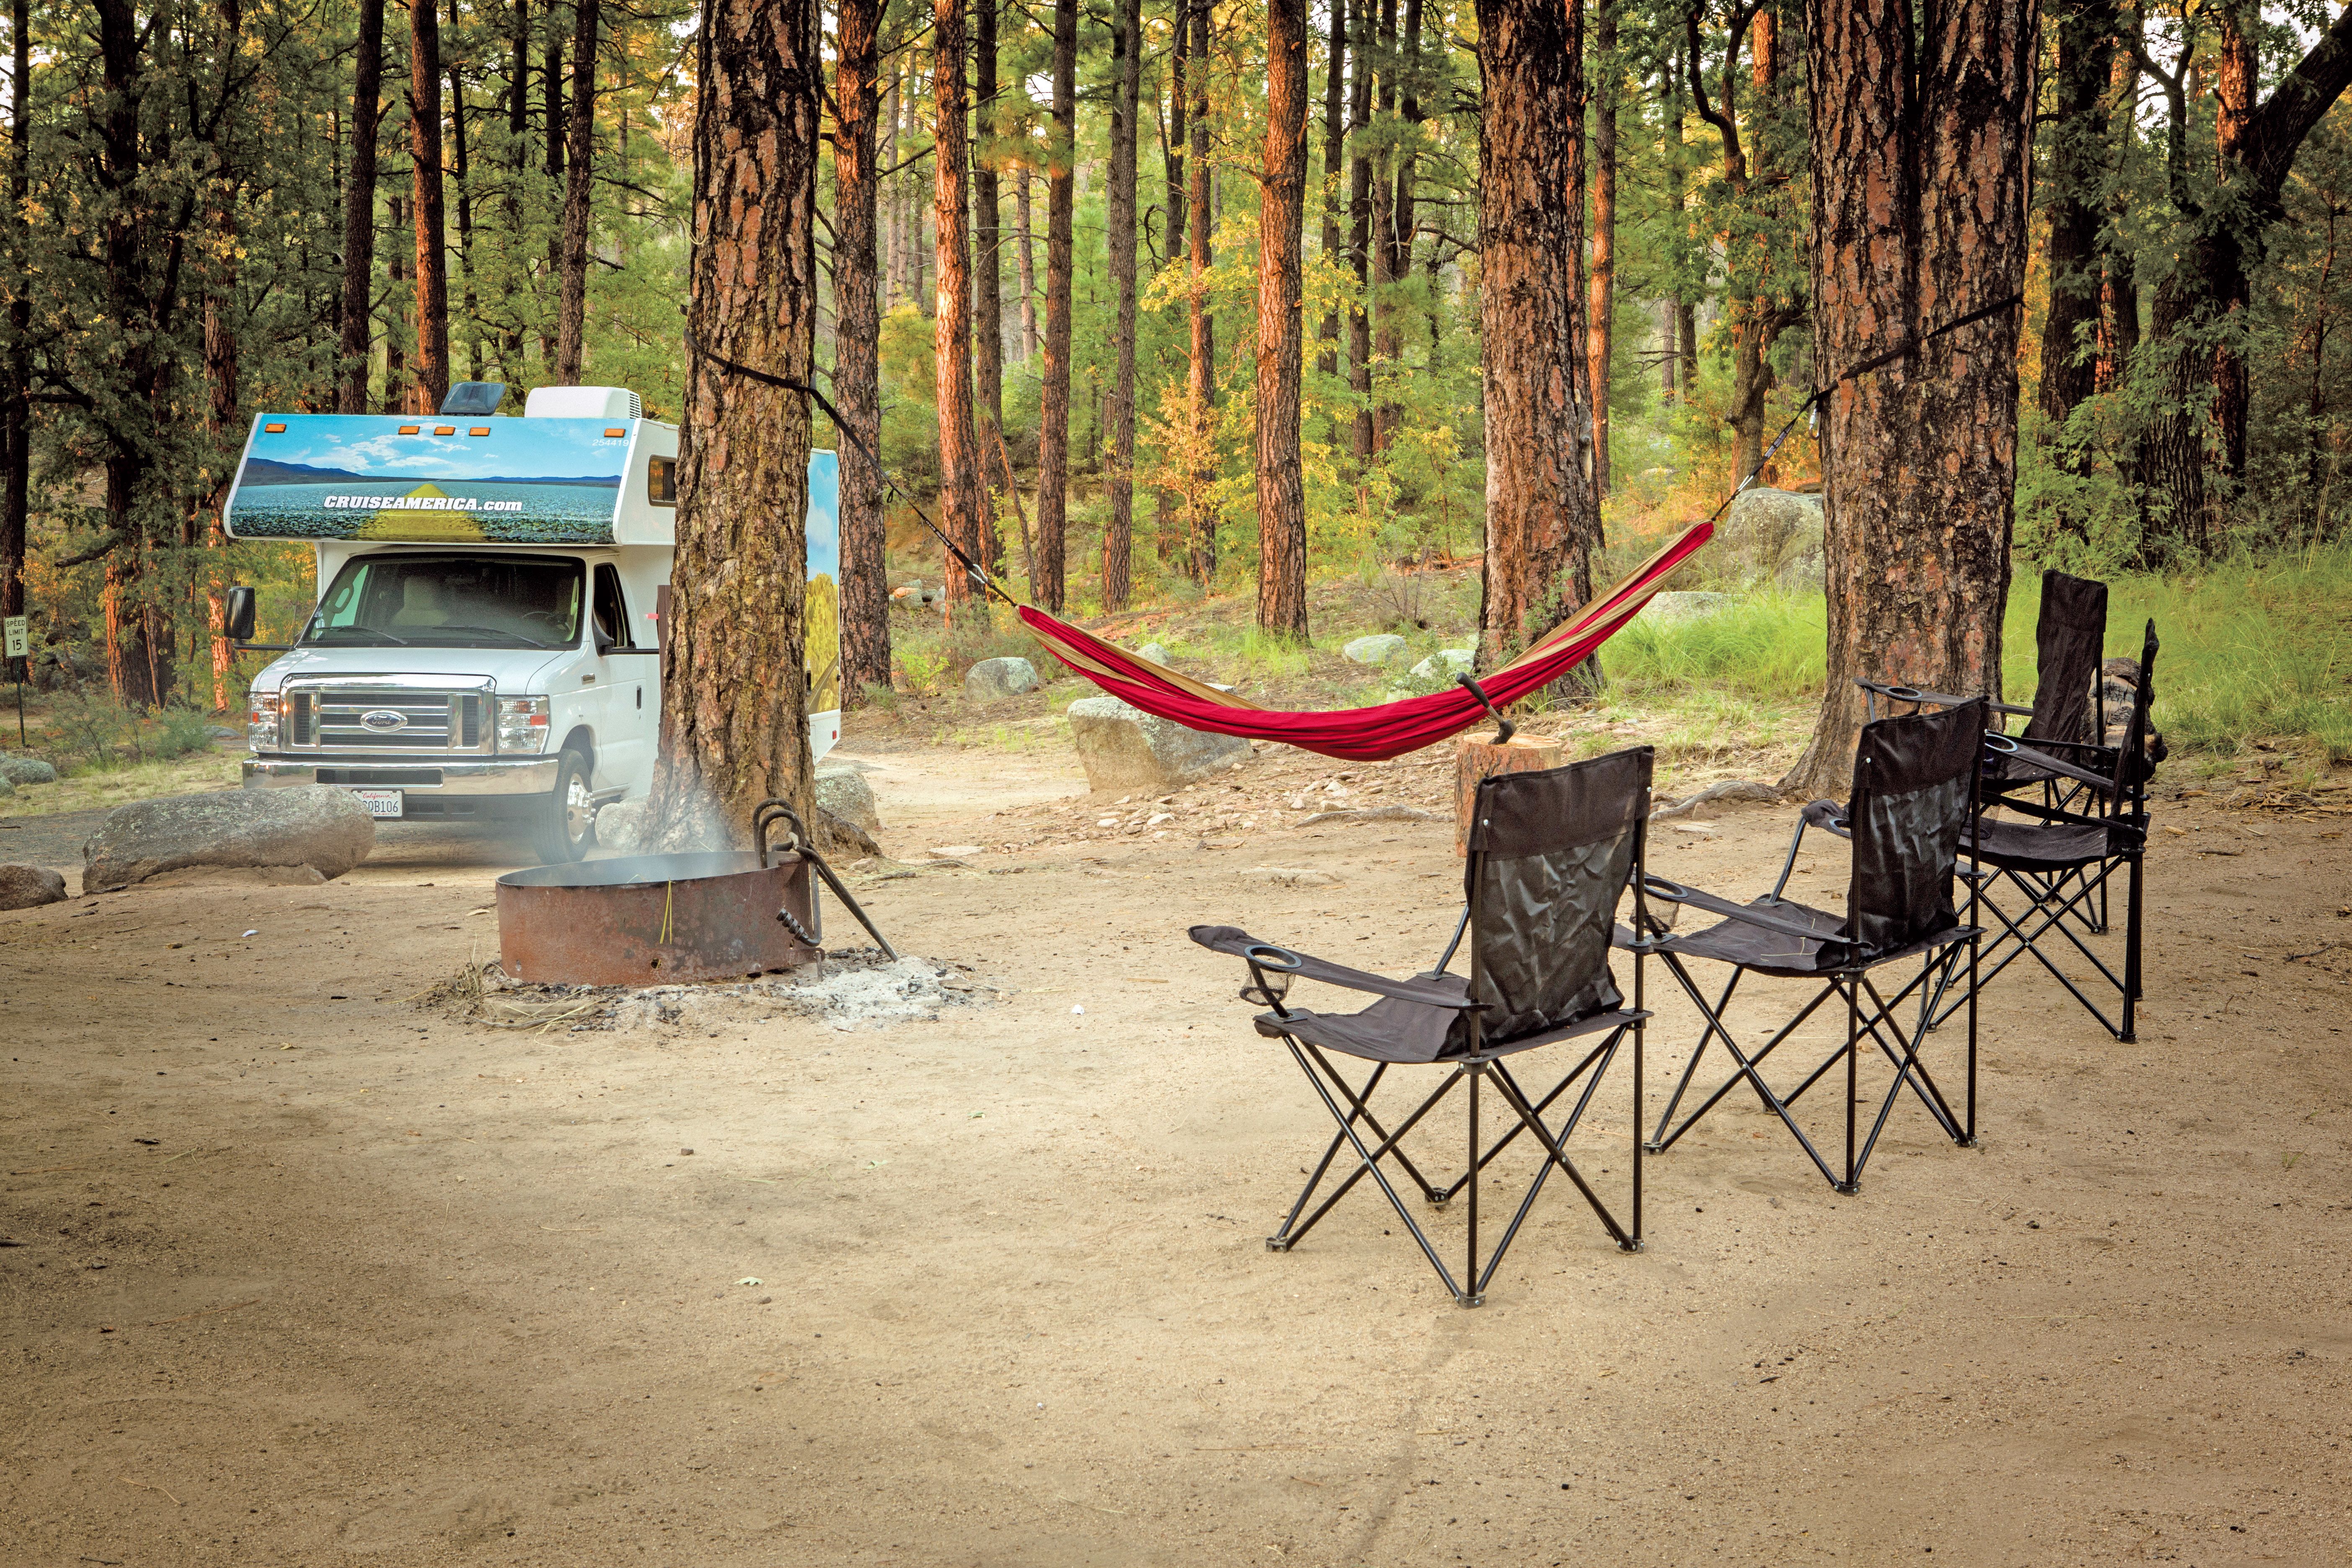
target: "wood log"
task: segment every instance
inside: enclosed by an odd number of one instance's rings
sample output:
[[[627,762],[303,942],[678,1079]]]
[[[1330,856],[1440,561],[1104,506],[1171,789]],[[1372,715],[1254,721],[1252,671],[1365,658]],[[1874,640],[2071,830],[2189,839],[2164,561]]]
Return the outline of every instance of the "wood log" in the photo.
[[[1544,770],[1563,765],[1569,760],[1562,742],[1541,736],[1516,735],[1506,744],[1496,744],[1492,733],[1464,736],[1456,742],[1456,855],[1465,855],[1478,783],[1486,777],[1502,773]]]

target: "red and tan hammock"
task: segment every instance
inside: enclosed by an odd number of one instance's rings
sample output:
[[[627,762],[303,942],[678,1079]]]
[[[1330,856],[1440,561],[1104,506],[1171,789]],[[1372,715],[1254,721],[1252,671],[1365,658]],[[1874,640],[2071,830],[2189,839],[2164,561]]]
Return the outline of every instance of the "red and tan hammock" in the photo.
[[[1315,711],[1273,710],[1152,663],[1028,605],[1015,605],[1016,615],[1065,665],[1138,709],[1195,729],[1285,743],[1349,762],[1384,761],[1430,744],[1478,721],[1487,711],[1476,694],[1462,687],[1366,708]],[[1640,612],[1673,572],[1713,536],[1714,522],[1696,523],[1511,662],[1478,681],[1496,710],[1555,680],[1580,664]]]

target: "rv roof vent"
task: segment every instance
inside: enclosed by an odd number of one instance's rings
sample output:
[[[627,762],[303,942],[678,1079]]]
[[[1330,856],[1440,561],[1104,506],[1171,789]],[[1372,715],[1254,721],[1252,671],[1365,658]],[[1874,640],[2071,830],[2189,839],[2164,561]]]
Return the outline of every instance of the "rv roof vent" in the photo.
[[[526,398],[525,417],[569,417],[600,419],[636,419],[642,417],[642,401],[635,392],[621,387],[547,385],[533,389]]]

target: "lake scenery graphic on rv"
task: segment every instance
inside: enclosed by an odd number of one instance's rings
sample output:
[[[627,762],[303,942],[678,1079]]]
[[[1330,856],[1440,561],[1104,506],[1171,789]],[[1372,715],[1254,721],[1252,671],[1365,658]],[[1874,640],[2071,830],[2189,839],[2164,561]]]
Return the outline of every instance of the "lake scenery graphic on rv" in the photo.
[[[628,440],[626,426],[596,419],[316,415],[280,415],[257,417],[227,510],[228,529],[236,537],[610,544]]]

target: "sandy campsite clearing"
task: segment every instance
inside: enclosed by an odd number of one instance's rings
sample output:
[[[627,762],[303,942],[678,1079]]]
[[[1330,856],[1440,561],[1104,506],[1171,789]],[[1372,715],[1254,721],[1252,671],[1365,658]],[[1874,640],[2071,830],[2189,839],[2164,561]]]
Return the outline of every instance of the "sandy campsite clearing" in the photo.
[[[1330,1124],[1280,1048],[1250,1034],[1238,967],[1184,941],[1186,924],[1224,921],[1361,965],[1405,973],[1431,961],[1459,907],[1442,754],[1360,768],[1281,752],[1166,803],[1094,797],[1061,756],[903,749],[866,752],[899,868],[868,867],[858,886],[887,932],[947,972],[935,1010],[884,1027],[736,1004],[502,1030],[411,999],[497,949],[488,884],[520,847],[401,828],[355,874],[319,888],[192,882],[0,916],[8,1091],[0,1100],[0,1561],[11,1564],[1481,1564],[1703,1562],[2343,1563],[2352,1541],[2352,877],[2336,816],[2164,802],[2150,868],[2148,994],[2137,1045],[2114,1044],[2041,973],[2004,975],[1986,1004],[1981,1148],[1957,1150],[1906,1104],[1855,1198],[1830,1192],[1775,1122],[1738,1097],[1648,1171],[1648,1250],[1622,1256],[1570,1192],[1550,1187],[1479,1311],[1456,1309],[1368,1189],[1288,1256],[1263,1247]],[[1659,832],[1654,868],[1743,898],[1769,884],[1791,810],[1745,805]],[[1622,1067],[1578,1139],[1598,1187],[1622,1199],[1629,1108]],[[1657,984],[1646,1080],[1654,1115],[1693,1036],[1690,1011]],[[1460,1118],[1450,1110],[1421,1149],[1458,1169]],[[1825,898],[1844,863],[1825,846],[1796,891]],[[1459,1204],[1431,1223],[1458,1250]]]

